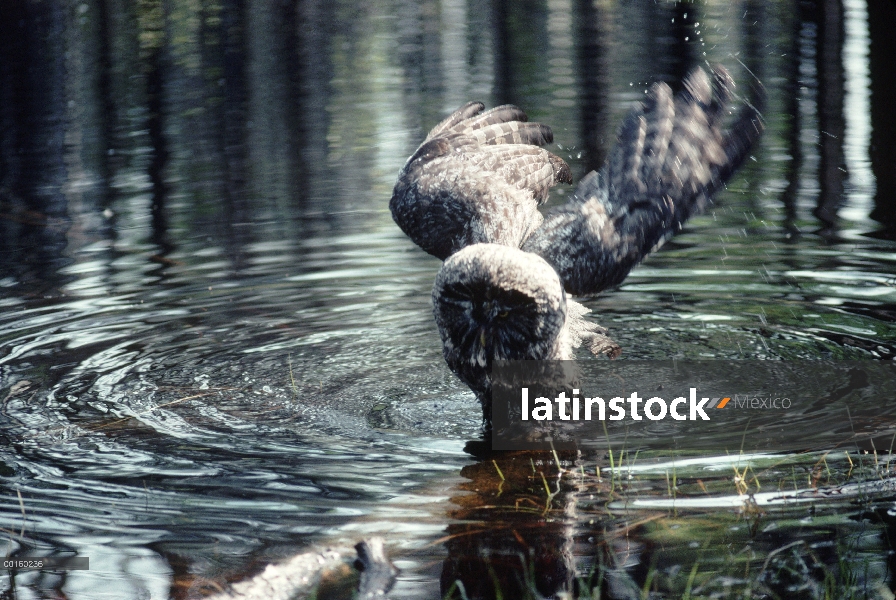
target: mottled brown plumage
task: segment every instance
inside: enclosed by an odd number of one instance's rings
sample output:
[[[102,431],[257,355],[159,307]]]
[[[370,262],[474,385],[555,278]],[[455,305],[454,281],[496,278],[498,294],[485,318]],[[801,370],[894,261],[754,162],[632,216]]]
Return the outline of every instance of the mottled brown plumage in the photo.
[[[438,274],[433,291],[433,308],[448,366],[477,393],[487,422],[491,408],[489,373],[493,359],[567,359],[583,343],[593,352],[615,356],[620,350],[597,325],[584,319],[587,309],[567,298],[567,294],[590,295],[620,283],[632,268],[678,230],[689,217],[700,212],[746,158],[763,128],[758,108],[745,104],[729,132],[722,128],[727,105],[733,94],[734,82],[723,68],[715,67],[711,77],[698,67],[685,79],[683,92],[674,97],[668,85],[656,83],[620,126],[616,144],[602,170],[584,176],[569,201],[543,218],[536,207],[546,200],[551,185],[571,180],[565,162],[538,146],[553,141],[549,127],[525,122],[525,115],[517,107],[503,106],[483,113],[479,102],[464,106],[436,126],[401,171],[390,205],[396,223],[424,250],[446,260]],[[760,100],[765,96],[758,83],[753,94]]]
[[[433,128],[425,140],[401,170],[389,205],[395,221],[412,240],[429,253],[443,259],[466,246],[477,243],[494,243],[518,247],[543,222],[537,206],[546,201],[551,187],[559,182],[572,183],[570,169],[562,159],[539,147],[554,140],[550,127],[526,121],[526,115],[518,108],[507,104],[482,113],[484,105],[471,101]]]

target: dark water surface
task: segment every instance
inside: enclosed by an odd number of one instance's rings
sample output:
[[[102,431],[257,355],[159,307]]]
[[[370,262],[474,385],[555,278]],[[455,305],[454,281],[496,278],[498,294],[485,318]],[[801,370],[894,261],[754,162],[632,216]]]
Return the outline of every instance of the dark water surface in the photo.
[[[197,598],[315,544],[341,544],[380,534],[401,571],[393,598],[437,598],[460,578],[469,597],[488,597],[493,576],[531,580],[544,594],[597,587],[608,597],[750,596],[785,597],[865,597],[893,587],[895,525],[889,447],[895,425],[889,416],[868,425],[877,445],[843,439],[805,453],[737,455],[738,440],[718,440],[719,452],[682,457],[596,453],[553,459],[549,456],[491,455],[477,447],[480,411],[471,393],[445,367],[428,297],[439,262],[413,246],[394,225],[386,208],[397,171],[431,125],[466,99],[516,103],[555,129],[555,151],[569,161],[577,178],[602,162],[621,117],[654,79],[676,81],[695,63],[722,62],[741,83],[754,71],[768,89],[767,132],[751,161],[709,211],[632,273],[622,286],[585,303],[631,358],[892,360],[896,353],[896,203],[886,156],[894,132],[880,104],[892,88],[868,48],[881,7],[862,3],[594,3],[569,0],[376,2],[115,2],[92,0],[81,3],[35,2],[3,7],[0,197],[0,532],[6,555],[64,554],[90,557],[90,571],[0,574],[1,598]]]

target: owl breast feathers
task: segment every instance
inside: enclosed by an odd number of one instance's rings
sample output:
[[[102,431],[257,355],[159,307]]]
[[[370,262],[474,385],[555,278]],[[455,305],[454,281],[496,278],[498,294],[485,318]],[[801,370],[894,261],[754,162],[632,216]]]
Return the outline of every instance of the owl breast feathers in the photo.
[[[701,212],[749,154],[764,127],[758,107],[765,95],[757,81],[752,88],[754,104],[744,103],[729,129],[722,128],[735,83],[723,67],[714,67],[711,76],[698,67],[687,76],[681,93],[674,95],[665,83],[654,84],[624,120],[605,166],[583,177],[568,202],[543,216],[538,209],[555,183],[572,183],[567,163],[539,146],[553,142],[548,126],[526,122],[526,115],[515,106],[501,106],[484,112],[482,103],[468,103],[436,126],[401,170],[389,205],[395,222],[419,247],[444,260],[433,290],[433,309],[448,366],[479,395],[487,423],[490,415],[489,373],[493,359],[570,359],[573,349],[585,343],[592,352],[617,356],[620,348],[604,335],[604,330],[583,317],[588,311],[566,295],[592,295],[620,283],[638,263],[680,229],[690,216]]]

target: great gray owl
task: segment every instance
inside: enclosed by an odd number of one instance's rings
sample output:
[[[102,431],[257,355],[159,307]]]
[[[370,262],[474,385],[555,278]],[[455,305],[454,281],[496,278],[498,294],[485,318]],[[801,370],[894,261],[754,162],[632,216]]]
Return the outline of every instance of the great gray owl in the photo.
[[[479,396],[486,424],[491,418],[490,370],[493,360],[541,360],[573,358],[573,349],[585,343],[592,352],[615,356],[621,351],[599,326],[583,318],[589,311],[566,295],[592,295],[621,282],[631,269],[703,208],[747,156],[763,128],[759,108],[746,102],[727,133],[722,127],[735,84],[725,69],[715,66],[711,77],[698,67],[685,78],[683,91],[674,97],[668,85],[657,82],[623,121],[606,165],[582,178],[568,202],[543,217],[536,207],[547,199],[550,187],[559,182],[571,182],[570,169],[562,159],[539,147],[554,139],[548,126],[527,122],[524,112],[513,106],[501,106],[485,112],[483,103],[468,103],[436,126],[401,170],[389,205],[395,221],[416,244],[444,261],[432,289],[433,309],[448,366]],[[753,95],[765,97],[757,83]]]

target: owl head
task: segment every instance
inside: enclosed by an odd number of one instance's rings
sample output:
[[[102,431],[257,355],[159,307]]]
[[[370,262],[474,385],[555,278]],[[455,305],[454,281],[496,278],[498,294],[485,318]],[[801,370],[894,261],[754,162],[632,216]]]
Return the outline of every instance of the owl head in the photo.
[[[444,356],[450,368],[479,395],[487,420],[490,398],[489,373],[494,360],[546,360],[557,358],[567,311],[566,295],[554,269],[541,257],[515,248],[494,244],[475,244],[461,250],[445,260],[436,278],[432,296],[435,319],[442,339]]]

